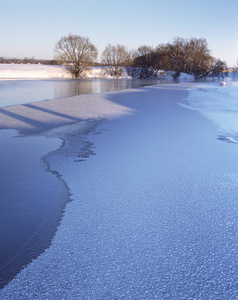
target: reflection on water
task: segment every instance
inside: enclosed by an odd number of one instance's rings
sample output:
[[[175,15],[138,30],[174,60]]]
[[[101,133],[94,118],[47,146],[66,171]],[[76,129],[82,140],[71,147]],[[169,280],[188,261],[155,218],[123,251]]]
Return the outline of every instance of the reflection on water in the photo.
[[[98,80],[100,79],[91,80],[93,79],[79,79],[81,80],[73,79],[58,79],[56,80],[0,80],[0,107],[3,107],[12,105],[23,104],[42,100],[51,99],[74,96],[81,94],[88,94],[120,90],[125,89],[136,88],[148,85],[166,83],[164,80],[145,80],[123,79],[112,79],[108,80],[104,79]]]
[[[55,85],[55,98],[65,97],[78,95],[83,94],[102,93],[100,92],[115,91],[125,89],[136,88],[148,85],[156,84],[162,82],[158,80],[124,80],[120,79],[118,80],[114,79],[112,80],[73,80],[67,81],[60,85]]]

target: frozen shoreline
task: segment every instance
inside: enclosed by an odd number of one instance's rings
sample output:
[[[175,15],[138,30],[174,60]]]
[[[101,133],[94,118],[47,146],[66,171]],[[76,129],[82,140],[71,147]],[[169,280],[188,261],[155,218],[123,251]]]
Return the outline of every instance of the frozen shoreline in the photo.
[[[105,299],[137,297],[189,297],[193,295],[206,297],[215,297],[217,290],[220,296],[235,295],[234,285],[227,293],[226,287],[230,284],[225,278],[232,276],[234,269],[226,270],[225,262],[235,263],[235,242],[232,232],[238,229],[236,206],[236,198],[238,174],[231,166],[237,159],[235,145],[229,145],[216,140],[218,130],[213,124],[197,114],[178,105],[186,101],[187,89],[193,86],[178,84],[152,87],[129,91],[66,99],[53,108],[50,102],[37,103],[37,109],[40,113],[38,125],[26,120],[30,107],[19,106],[6,111],[1,126],[5,128],[11,117],[18,115],[17,124],[11,123],[13,128],[18,127],[25,134],[38,133],[48,128],[47,134],[51,136],[66,135],[66,148],[49,158],[51,166],[57,169],[67,183],[72,194],[72,201],[67,206],[65,215],[52,242],[52,246],[23,270],[0,294],[3,299],[30,299],[34,297],[54,299],[61,296],[65,299]],[[223,238],[229,250],[222,258],[217,250],[223,249],[223,244],[218,244]],[[65,126],[58,129],[50,129],[56,124]],[[205,284],[202,274],[211,278]],[[212,268],[221,270],[218,274],[211,272]],[[74,111],[79,104],[83,111]],[[220,161],[225,153],[230,155]],[[197,267],[202,259],[204,264]],[[67,117],[63,113],[67,107]],[[77,123],[71,123],[73,117]],[[201,144],[207,146],[200,149]],[[81,163],[76,160],[86,160]],[[111,122],[104,122],[105,118]]]
[[[217,83],[212,83],[205,85],[198,84],[196,88],[189,91],[188,102],[189,103],[183,106],[192,110],[197,111],[201,114],[206,118],[210,120],[220,129],[221,133],[219,138],[227,141],[228,142],[233,142],[238,143],[238,81],[233,81],[235,82],[231,82],[231,86],[218,86]]]

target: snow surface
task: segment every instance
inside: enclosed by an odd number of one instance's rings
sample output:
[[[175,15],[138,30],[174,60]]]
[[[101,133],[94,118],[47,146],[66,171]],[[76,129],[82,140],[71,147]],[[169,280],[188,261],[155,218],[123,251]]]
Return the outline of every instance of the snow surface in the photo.
[[[85,117],[83,121],[71,120],[71,124],[64,121],[65,126],[46,131],[46,136],[57,136],[65,140],[65,147],[47,156],[52,170],[60,173],[68,185],[72,200],[67,206],[63,218],[50,247],[41,255],[18,274],[0,293],[0,299],[89,299],[236,299],[238,295],[237,285],[238,273],[237,239],[238,225],[238,170],[234,167],[238,164],[237,144],[225,143],[217,139],[220,132],[214,124],[196,112],[177,104],[190,101],[189,108],[195,103],[194,95],[200,96],[196,101],[201,100],[201,105],[196,105],[194,109],[205,109],[206,97],[201,97],[206,93],[208,100],[207,112],[211,105],[211,99],[217,101],[218,111],[223,99],[229,99],[226,91],[216,85],[201,85],[198,89],[190,84],[170,84],[96,95],[90,95],[68,98],[68,110],[64,113],[70,118],[73,110]],[[58,109],[67,108],[58,102],[43,101],[36,105],[44,111],[62,117]],[[42,129],[46,128],[47,119],[46,114],[40,123]],[[14,111],[15,116],[27,107],[17,106]],[[94,112],[92,104],[95,100],[97,108]],[[5,126],[13,126],[6,120]],[[59,121],[51,120],[56,126]],[[236,95],[235,87],[231,94]],[[104,115],[104,107],[108,111]]]

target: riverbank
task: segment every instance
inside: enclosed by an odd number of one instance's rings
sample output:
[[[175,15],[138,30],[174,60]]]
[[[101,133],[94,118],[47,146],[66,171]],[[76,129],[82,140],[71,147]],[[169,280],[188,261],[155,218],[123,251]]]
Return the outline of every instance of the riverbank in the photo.
[[[88,95],[69,98],[62,101],[42,101],[33,106],[20,106],[1,111],[0,126],[14,128],[18,127],[22,134],[33,134],[46,132],[46,135],[64,137],[65,147],[47,158],[52,169],[61,174],[69,189],[72,201],[67,204],[64,216],[50,247],[16,276],[17,277],[0,292],[1,299],[63,298],[68,299],[114,299],[145,298],[149,299],[204,298],[234,298],[238,296],[235,283],[237,276],[237,249],[235,233],[238,229],[238,213],[237,194],[238,190],[237,153],[237,145],[219,140],[220,131],[213,123],[194,111],[182,106],[188,103],[192,86],[197,91],[196,85],[188,84],[171,84],[97,95]]]

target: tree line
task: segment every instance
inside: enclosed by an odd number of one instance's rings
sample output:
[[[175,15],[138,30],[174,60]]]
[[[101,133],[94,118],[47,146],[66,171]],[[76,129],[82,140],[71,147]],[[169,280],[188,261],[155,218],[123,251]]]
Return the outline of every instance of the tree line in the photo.
[[[214,58],[211,54],[206,39],[202,38],[191,38],[187,39],[176,37],[172,43],[160,44],[156,48],[145,45],[140,46],[137,50],[132,51],[127,49],[124,45],[114,45],[108,44],[102,54],[101,61],[107,68],[105,69],[111,76],[120,77],[126,69],[131,77],[142,79],[156,77],[162,71],[173,71],[173,77],[176,78],[183,72],[193,75],[196,79],[206,77],[210,75],[215,76],[221,75],[227,67],[225,62]],[[89,68],[97,58],[98,54],[97,48],[92,44],[88,38],[77,35],[70,34],[67,36],[63,36],[56,45],[55,50],[56,54],[55,58],[68,65],[74,77],[81,77],[83,71]]]
[[[61,64],[61,62],[57,60],[53,59],[54,60],[39,59],[33,58],[35,57],[29,58],[26,57],[22,59],[18,58],[10,58],[0,57],[0,64],[35,64],[52,65],[57,65]]]
[[[207,43],[206,39],[202,38],[190,38],[186,39],[177,37],[171,43],[163,44],[153,47],[146,45],[142,45],[136,50],[129,50],[123,45],[114,45],[108,44],[103,51],[101,58],[101,64],[105,66],[104,72],[106,72],[110,75],[118,78],[126,71],[131,76],[138,79],[155,78],[162,72],[173,71],[173,78],[179,77],[182,72],[193,75],[196,79],[201,78],[205,78],[208,76],[223,76],[224,72],[227,68],[226,63],[213,57]],[[95,45],[90,42],[89,38],[78,35],[69,34],[66,36],[62,36],[55,46],[55,59],[51,60],[38,60],[34,58],[14,59],[8,59],[0,57],[0,63],[36,63],[52,65],[57,65],[66,64],[73,77],[78,78],[82,77],[82,72],[90,68],[90,66],[101,65],[96,63],[98,51]]]

